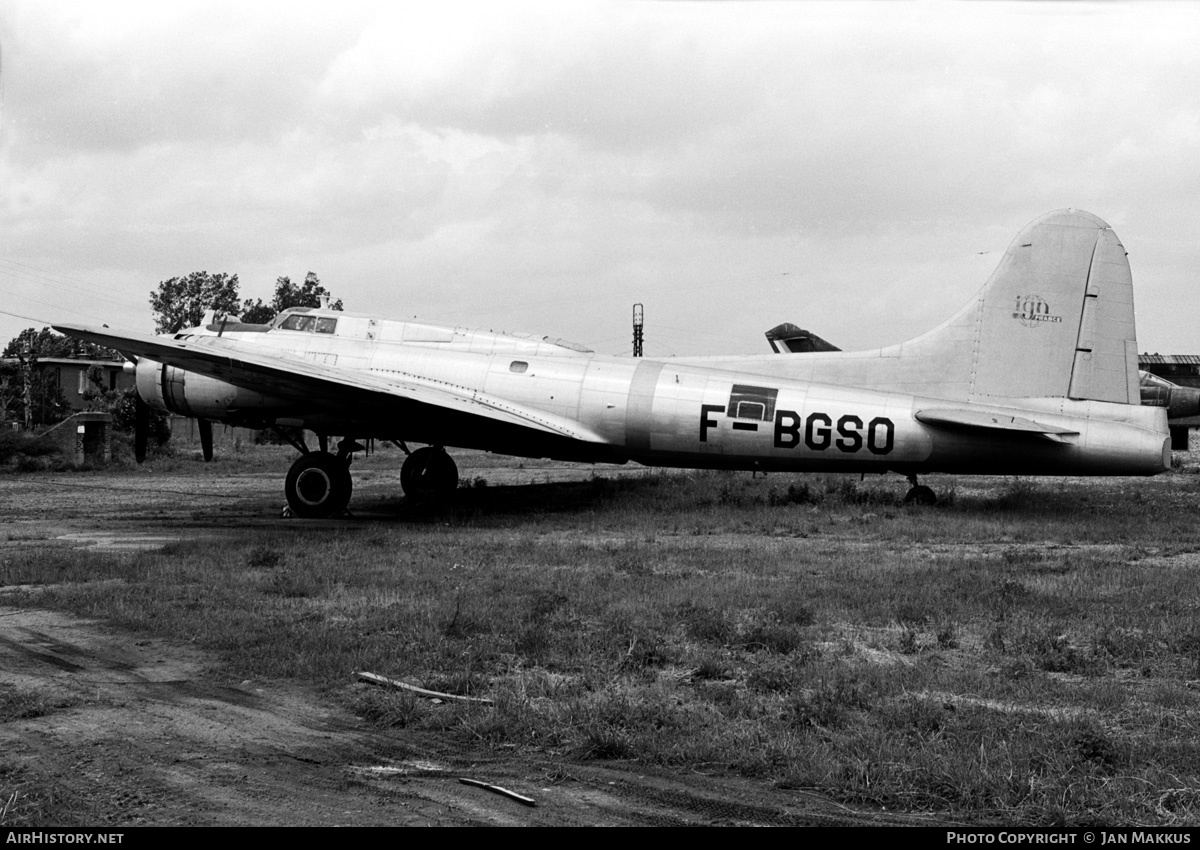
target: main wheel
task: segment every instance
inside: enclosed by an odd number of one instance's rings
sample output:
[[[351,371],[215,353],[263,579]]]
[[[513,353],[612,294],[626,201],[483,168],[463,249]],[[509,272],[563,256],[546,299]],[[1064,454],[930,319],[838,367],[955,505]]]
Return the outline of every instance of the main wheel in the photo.
[[[309,452],[296,460],[290,468],[285,481],[285,497],[293,515],[305,518],[325,518],[336,514],[346,509],[352,495],[352,480],[348,464],[334,455],[326,452]]]
[[[916,485],[909,490],[904,499],[905,504],[913,504],[921,506],[931,506],[936,504],[936,495],[932,489],[927,486],[921,485]]]
[[[401,485],[406,496],[418,501],[425,501],[448,498],[458,486],[458,474],[456,465],[453,460],[443,449],[436,447],[423,447],[412,452],[406,459],[401,470]]]

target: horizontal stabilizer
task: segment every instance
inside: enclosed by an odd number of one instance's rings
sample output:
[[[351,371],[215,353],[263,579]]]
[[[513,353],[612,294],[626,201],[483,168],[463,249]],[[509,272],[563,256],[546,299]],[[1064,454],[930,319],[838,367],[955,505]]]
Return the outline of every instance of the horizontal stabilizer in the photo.
[[[957,409],[925,409],[915,412],[915,418],[926,425],[956,429],[993,430],[1039,437],[1059,442],[1065,437],[1078,435],[1078,431],[1047,425],[1025,418],[981,411]]]

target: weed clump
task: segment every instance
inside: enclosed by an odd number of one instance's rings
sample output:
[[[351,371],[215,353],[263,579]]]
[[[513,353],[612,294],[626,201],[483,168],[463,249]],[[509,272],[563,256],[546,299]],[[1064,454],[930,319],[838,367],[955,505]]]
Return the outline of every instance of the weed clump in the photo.
[[[406,728],[419,725],[432,709],[429,701],[410,692],[400,691],[384,691],[376,687],[365,686],[353,706],[356,713],[368,721],[382,728]]]
[[[621,655],[617,665],[619,670],[630,672],[646,672],[655,670],[675,661],[676,657],[674,652],[658,635],[651,633],[640,633],[629,638],[627,647]]]
[[[938,628],[935,637],[938,647],[943,650],[952,650],[959,648],[959,643],[955,626],[951,622]]]
[[[873,703],[868,684],[840,669],[829,672],[825,672],[817,678],[814,687],[803,689],[794,695],[787,706],[787,719],[792,727],[804,729],[810,728],[835,729],[845,727],[856,713],[870,709]]]
[[[273,568],[279,565],[283,559],[283,554],[271,546],[264,544],[260,544],[251,549],[246,558],[246,565],[251,568]]]
[[[1127,761],[1124,755],[1107,734],[1097,727],[1089,725],[1077,731],[1070,739],[1070,745],[1076,758],[1081,762],[1105,774],[1115,773]]]
[[[50,823],[60,826],[89,826],[103,822],[104,816],[112,813],[94,811],[84,802],[65,793],[61,786],[31,773],[27,768],[0,760],[0,827],[40,827]]]
[[[1061,673],[1090,674],[1097,672],[1095,660],[1087,656],[1071,643],[1066,633],[1059,633],[1058,629],[1033,628],[1021,636],[1021,643],[1029,652],[1036,667],[1047,672]]]
[[[790,484],[785,491],[778,491],[773,487],[768,491],[767,500],[769,505],[775,507],[797,504],[797,505],[819,503],[823,497],[812,489],[806,481],[799,484]]]
[[[693,680],[724,680],[731,677],[731,667],[721,659],[709,656],[702,659],[692,673]]]
[[[693,639],[705,643],[710,643],[723,646],[728,644],[734,639],[735,631],[724,611],[704,605],[699,605],[690,601],[678,607],[674,613],[675,618],[682,623],[686,634]]]
[[[845,505],[860,506],[864,505],[893,506],[897,504],[897,496],[892,492],[871,487],[861,487],[859,483],[849,477],[845,477],[835,484],[828,485],[827,494]]]
[[[70,705],[72,701],[62,699],[56,700],[50,699],[43,695],[8,684],[0,683],[0,723],[20,719],[36,718],[50,714],[59,709]]]
[[[754,691],[765,693],[787,694],[797,687],[801,680],[798,668],[792,668],[773,666],[764,666],[753,670],[747,678],[746,683],[747,687]]]

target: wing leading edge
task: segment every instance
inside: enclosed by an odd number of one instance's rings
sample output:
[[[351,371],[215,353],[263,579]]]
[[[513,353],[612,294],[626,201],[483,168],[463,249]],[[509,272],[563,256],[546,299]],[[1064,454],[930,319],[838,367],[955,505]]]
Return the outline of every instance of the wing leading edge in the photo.
[[[134,334],[115,334],[108,330],[75,325],[54,325],[54,329],[64,334],[230,383],[235,386],[274,397],[302,400],[310,406],[316,403],[335,410],[351,406],[386,410],[400,403],[422,405],[588,443],[607,443],[603,438],[574,421],[487,395],[471,389],[403,373],[401,378],[384,377],[364,370],[340,369],[296,357],[263,350],[216,337],[199,337],[184,341]]]

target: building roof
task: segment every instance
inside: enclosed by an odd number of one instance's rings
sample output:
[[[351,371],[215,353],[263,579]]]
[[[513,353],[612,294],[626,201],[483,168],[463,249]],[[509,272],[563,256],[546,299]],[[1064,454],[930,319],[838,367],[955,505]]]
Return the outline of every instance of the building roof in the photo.
[[[1139,355],[1139,364],[1143,366],[1150,365],[1185,365],[1200,366],[1200,355],[1167,355],[1143,353]]]
[[[88,368],[95,366],[120,369],[125,365],[125,360],[98,360],[78,358],[46,357],[39,357],[33,362],[40,364],[61,366],[66,365],[80,365]],[[21,362],[19,358],[10,357],[0,360],[4,365],[17,365]]]

